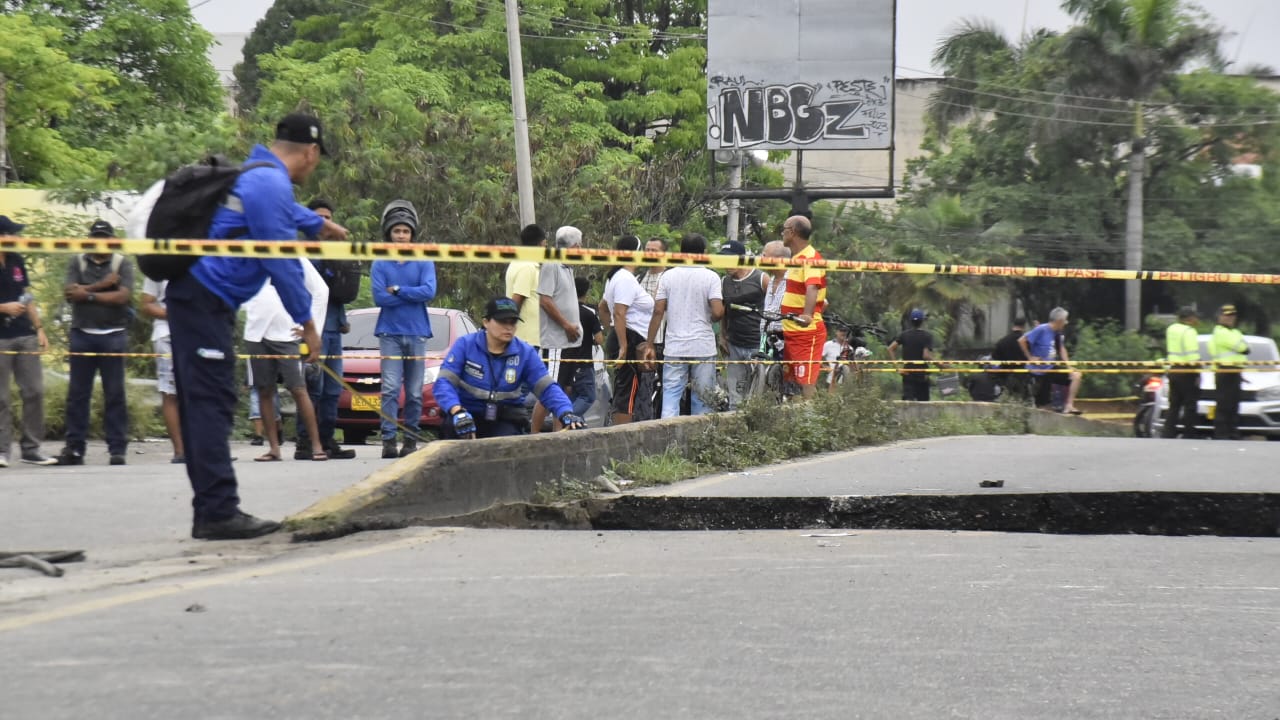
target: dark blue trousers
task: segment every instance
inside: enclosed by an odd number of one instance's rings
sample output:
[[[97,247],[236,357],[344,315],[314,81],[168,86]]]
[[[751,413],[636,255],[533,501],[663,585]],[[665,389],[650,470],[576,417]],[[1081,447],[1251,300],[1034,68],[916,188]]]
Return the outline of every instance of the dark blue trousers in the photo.
[[[182,435],[185,449],[187,474],[194,493],[193,504],[195,520],[199,522],[219,521],[234,516],[239,507],[238,486],[232,466],[229,442],[237,399],[235,379],[236,351],[234,345],[235,311],[191,275],[169,282],[166,295]]]
[[[125,357],[78,356],[73,354],[69,361],[69,378],[66,406],[66,447],[74,452],[84,455],[90,419],[90,408],[95,374],[100,373],[104,396],[104,431],[110,455],[125,455],[127,448],[128,419],[125,386]],[[73,353],[124,353],[127,349],[127,332],[123,331],[102,335],[71,329],[68,349]]]
[[[342,388],[334,377],[316,368],[315,373],[309,373],[307,377],[308,394],[315,409],[318,431],[322,445],[327,448],[334,441],[339,401]],[[342,334],[336,331],[324,331],[322,335],[322,354],[330,359],[320,361],[338,377],[342,377],[343,371],[342,348]],[[304,424],[299,422],[297,426],[298,447],[310,449],[310,440]]]

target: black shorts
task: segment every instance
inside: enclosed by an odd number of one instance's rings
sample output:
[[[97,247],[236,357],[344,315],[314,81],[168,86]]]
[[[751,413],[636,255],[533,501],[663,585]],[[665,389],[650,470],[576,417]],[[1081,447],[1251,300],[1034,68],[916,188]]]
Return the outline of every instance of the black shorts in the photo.
[[[636,362],[625,362],[615,367],[611,405],[613,413],[630,415],[634,414],[639,386],[640,367]],[[638,359],[637,347],[646,340],[633,330],[626,329],[628,348],[625,360],[632,361]],[[612,334],[606,345],[606,358],[612,360],[617,357],[618,343],[616,335]]]

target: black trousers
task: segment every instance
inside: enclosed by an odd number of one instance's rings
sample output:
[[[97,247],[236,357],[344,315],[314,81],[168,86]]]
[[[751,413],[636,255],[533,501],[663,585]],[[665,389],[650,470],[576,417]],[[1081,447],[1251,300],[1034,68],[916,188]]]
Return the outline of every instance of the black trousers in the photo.
[[[902,396],[903,401],[922,401],[926,402],[930,400],[930,384],[929,375],[922,373],[907,373],[902,376],[903,389]]]
[[[239,508],[238,484],[231,462],[229,439],[232,431],[237,398],[235,379],[236,352],[234,342],[236,312],[192,275],[188,274],[168,284],[166,302],[171,331],[172,350],[181,428],[186,458],[185,468],[194,494],[193,505],[196,522],[220,521],[235,515]]]
[[[1197,419],[1197,404],[1199,397],[1200,375],[1197,371],[1189,373],[1170,373],[1169,378],[1169,408],[1161,434],[1163,438],[1173,438],[1177,436],[1181,426],[1183,435],[1189,437],[1195,434],[1195,427]]]
[[[1219,439],[1234,439],[1239,437],[1239,404],[1241,392],[1242,374],[1238,372],[1215,374],[1215,383],[1217,390],[1216,412],[1214,426],[1214,438]]]

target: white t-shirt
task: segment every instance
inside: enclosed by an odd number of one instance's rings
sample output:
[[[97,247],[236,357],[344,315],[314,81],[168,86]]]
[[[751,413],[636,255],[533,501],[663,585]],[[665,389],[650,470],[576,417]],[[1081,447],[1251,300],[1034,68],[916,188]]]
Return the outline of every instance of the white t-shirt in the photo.
[[[654,299],[642,288],[632,272],[623,267],[616,272],[606,285],[603,297],[612,318],[615,304],[627,305],[626,327],[636,332],[643,337],[647,337],[648,328],[654,310]]]
[[[168,281],[157,281],[150,278],[145,278],[142,292],[155,298],[161,306],[165,306],[165,298]],[[153,319],[153,329],[150,340],[154,341],[171,336],[168,319],[157,319]]]
[[[711,315],[710,300],[723,300],[721,277],[710,269],[698,267],[677,267],[666,270],[661,276],[657,297],[658,301],[667,300],[664,355],[668,357],[707,357],[716,355],[717,351]]]
[[[247,314],[243,336],[246,341],[259,342],[263,340],[286,342],[299,340],[292,331],[296,326],[272,285],[269,279],[257,294],[242,306]],[[317,330],[322,326],[327,308],[329,289],[312,263],[306,260],[299,260],[304,270],[304,284],[311,296],[311,318],[318,323]]]

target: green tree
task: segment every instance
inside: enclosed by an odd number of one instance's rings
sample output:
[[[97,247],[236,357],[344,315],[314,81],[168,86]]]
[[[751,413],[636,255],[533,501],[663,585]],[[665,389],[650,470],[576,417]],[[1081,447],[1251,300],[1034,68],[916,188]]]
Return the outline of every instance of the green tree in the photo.
[[[246,40],[243,49],[243,61],[233,69],[237,84],[236,103],[241,109],[250,110],[257,105],[260,95],[259,83],[262,74],[258,58],[274,53],[278,48],[293,45],[292,54],[299,57],[304,42],[321,48],[337,39],[341,31],[341,11],[352,7],[333,0],[277,0],[267,11]],[[310,59],[319,59],[314,53],[309,53]]]
[[[1133,122],[1129,156],[1125,249],[1125,268],[1141,269],[1143,260],[1144,186],[1148,140],[1146,113],[1149,103],[1175,95],[1177,77],[1191,62],[1216,60],[1221,31],[1207,26],[1202,18],[1193,15],[1184,0],[1064,0],[1062,7],[1080,22],[1064,36],[1063,50],[1068,63],[1066,87],[1074,93],[1128,101],[1132,104]],[[1141,282],[1126,281],[1124,327],[1130,331],[1138,331],[1142,315]]]
[[[95,176],[105,164],[105,153],[93,148],[74,145],[59,129],[57,119],[67,117],[77,108],[91,107],[106,110],[112,106],[106,93],[116,80],[112,74],[77,62],[58,47],[60,35],[56,29],[38,25],[25,13],[0,14],[0,75],[7,91],[7,106],[4,120],[7,133],[8,177],[15,181],[39,185],[53,185]]]

